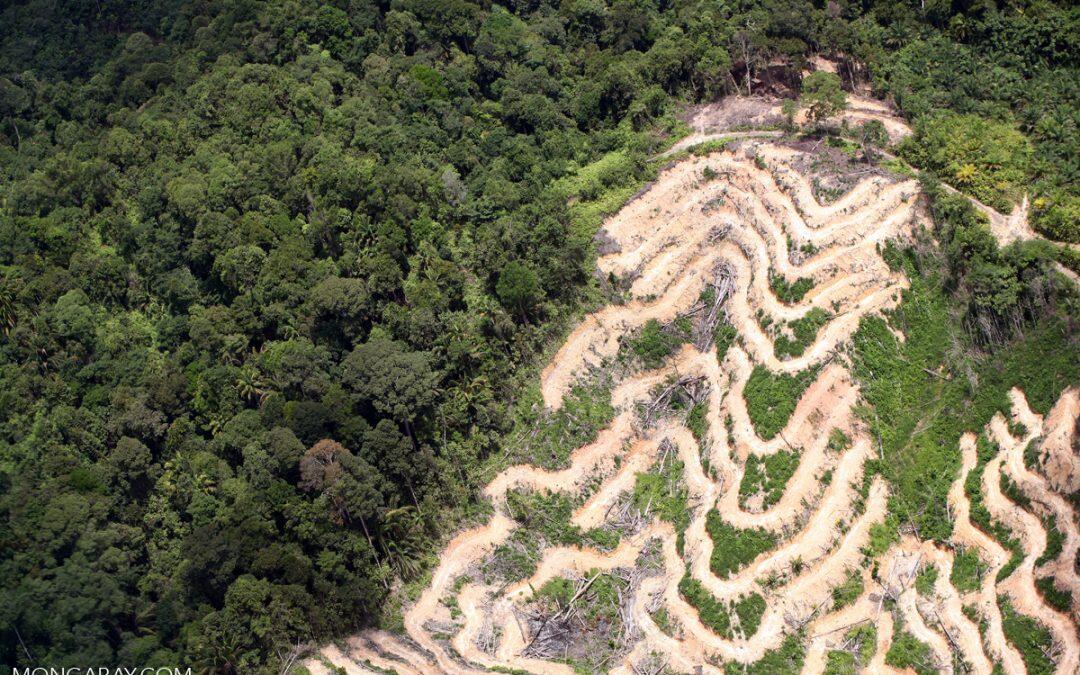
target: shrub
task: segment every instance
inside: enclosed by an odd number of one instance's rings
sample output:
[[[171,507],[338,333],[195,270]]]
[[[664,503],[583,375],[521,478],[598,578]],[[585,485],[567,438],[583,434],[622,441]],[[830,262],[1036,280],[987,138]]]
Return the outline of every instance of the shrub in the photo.
[[[574,386],[564,398],[562,406],[556,411],[545,409],[538,389],[531,391],[518,405],[518,425],[513,435],[512,448],[520,458],[547,469],[564,468],[571,453],[575,449],[594,440],[601,429],[611,422],[615,412],[611,402],[610,381],[604,377],[594,382]]]
[[[827,448],[833,452],[841,452],[851,447],[851,439],[844,431],[838,428],[834,428],[830,433]]]
[[[1072,594],[1067,591],[1061,591],[1054,585],[1054,576],[1048,576],[1039,578],[1035,580],[1035,585],[1042,596],[1052,607],[1063,613],[1070,613],[1072,602]]]
[[[740,505],[744,506],[750,498],[760,493],[764,493],[763,503],[766,508],[780,501],[788,481],[797,469],[800,458],[798,453],[790,451],[780,451],[762,458],[752,454],[747,458],[745,470],[739,491]]]
[[[978,589],[983,568],[977,550],[973,548],[967,548],[956,551],[950,577],[951,584],[961,593]]]
[[[848,651],[832,650],[828,652],[825,670],[825,675],[856,675],[861,667],[865,669],[876,650],[877,631],[873,624],[861,624],[848,631],[844,637],[845,644],[858,645],[857,651]]]
[[[805,649],[803,645],[804,636],[800,634],[790,634],[777,649],[766,652],[761,659],[751,664],[742,664],[732,661],[724,665],[725,675],[774,675],[778,673],[797,673],[801,671],[805,657]]]
[[[637,475],[632,499],[635,507],[643,512],[648,508],[660,518],[673,524],[677,532],[684,532],[689,525],[690,517],[688,502],[688,491],[683,480],[684,464],[680,461],[668,459],[665,467],[654,466],[650,473],[641,473]]]
[[[943,180],[960,190],[999,210],[1008,213],[1027,188],[1032,151],[1028,139],[1011,124],[993,121],[969,114],[944,113],[920,118],[913,135],[902,142],[899,149],[899,155],[914,165],[934,172]]]
[[[707,414],[708,408],[706,402],[701,402],[694,405],[687,414],[686,423],[687,426],[700,446],[704,444],[708,430]]]
[[[879,465],[882,474],[891,484],[890,508],[915,526],[923,539],[947,539],[952,531],[946,497],[960,465],[956,447],[963,432],[984,427],[996,412],[1009,413],[1008,390],[1015,385],[1025,391],[1034,409],[1045,413],[1068,384],[1080,378],[1080,360],[1064,357],[1075,354],[1075,339],[1066,320],[1051,313],[1035,324],[1025,324],[1023,335],[995,345],[973,346],[971,333],[958,326],[954,317],[967,311],[967,299],[950,297],[948,274],[936,260],[886,246],[884,254],[892,267],[904,270],[911,283],[899,307],[884,320],[878,317],[864,317],[853,339],[852,370],[867,403],[871,434],[880,444],[883,461]],[[898,341],[889,328],[904,332],[905,341]]]
[[[932,565],[927,565],[917,576],[915,582],[916,589],[919,594],[925,596],[931,596],[934,592],[934,587],[938,577],[939,571],[937,567]]]
[[[1054,521],[1050,519],[1043,519],[1043,527],[1047,535],[1047,542],[1046,547],[1042,555],[1036,560],[1035,565],[1040,566],[1057,558],[1061,553],[1063,549],[1065,538],[1060,529],[1058,529]]]
[[[784,276],[770,272],[769,281],[772,290],[779,300],[788,304],[793,304],[799,302],[814,286],[812,278],[801,277],[792,282],[788,282]]]
[[[861,575],[856,571],[851,571],[845,579],[843,583],[833,588],[832,592],[833,604],[833,609],[837,610],[855,602],[862,593],[864,589],[864,584]]]
[[[677,347],[689,338],[689,334],[680,326],[676,325],[666,331],[656,319],[649,319],[636,336],[628,342],[631,350],[643,363],[649,369],[657,368],[663,364],[664,359],[670,355]]]
[[[775,535],[763,529],[738,529],[723,520],[715,509],[706,514],[706,528],[713,542],[713,550],[710,562],[711,571],[719,577],[724,578],[740,569],[759,555],[775,547],[777,542]]]
[[[765,599],[757,593],[746,596],[733,603],[719,601],[698,581],[690,576],[688,571],[679,582],[679,590],[688,603],[696,609],[703,624],[718,635],[727,639],[734,637],[734,628],[732,624],[732,611],[737,616],[742,634],[748,638],[756,632],[766,607]]]
[[[807,347],[813,343],[820,329],[830,318],[829,313],[816,306],[802,317],[789,323],[794,337],[790,338],[781,333],[774,341],[774,350],[778,358],[801,356]]]
[[[1080,243],[1080,197],[1063,191],[1057,191],[1036,197],[1033,201],[1031,219],[1034,229],[1051,240],[1069,243]]]
[[[743,391],[747,405],[749,417],[757,434],[764,440],[768,440],[776,436],[783,428],[794,411],[799,399],[818,373],[816,368],[807,369],[795,375],[783,373],[775,374],[762,365],[756,365]]]
[[[748,638],[754,635],[757,631],[766,608],[766,603],[764,599],[761,595],[754,593],[739,600],[734,606],[737,617],[738,615],[740,628],[743,635]]]
[[[717,357],[719,361],[723,360],[728,350],[733,343],[737,335],[736,329],[728,323],[724,322],[718,325],[714,334],[714,340],[717,350]]]
[[[889,665],[901,669],[910,667],[919,675],[935,675],[938,671],[934,664],[934,658],[930,647],[905,630],[898,628],[890,648],[886,654],[885,662]]]
[[[1055,664],[1046,655],[1052,649],[1053,639],[1049,631],[1034,619],[1018,613],[1012,606],[1007,597],[1000,595],[998,600],[1002,615],[1002,628],[1007,640],[1015,646],[1021,654],[1029,675],[1049,675],[1055,671]]]

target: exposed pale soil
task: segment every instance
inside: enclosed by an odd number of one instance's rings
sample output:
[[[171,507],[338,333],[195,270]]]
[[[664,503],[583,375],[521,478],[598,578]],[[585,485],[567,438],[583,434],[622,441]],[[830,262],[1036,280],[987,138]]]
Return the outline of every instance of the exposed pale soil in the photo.
[[[1078,488],[1077,441],[1078,391],[1068,390],[1044,421],[1030,410],[1021,392],[1012,392],[1014,417],[1027,428],[1027,438],[1014,439],[1000,416],[986,430],[1001,450],[985,467],[982,488],[988,508],[1023,543],[1023,564],[999,584],[994,580],[1010,554],[972,523],[963,481],[976,464],[974,434],[960,442],[962,468],[948,496],[956,527],[950,545],[974,547],[988,568],[978,590],[961,596],[950,583],[954,550],[906,534],[871,566],[864,552],[872,528],[886,517],[888,489],[878,477],[861,498],[864,463],[877,451],[853,410],[860,397],[839,353],[864,316],[895,308],[908,281],[884,264],[877,247],[926,223],[916,182],[873,173],[830,204],[819,203],[804,172],[801,151],[761,138],[743,138],[723,152],[687,159],[664,170],[652,186],[604,224],[613,251],[598,260],[600,271],[627,281],[630,298],[584,318],[541,374],[544,404],[556,409],[573,383],[617,354],[621,339],[652,318],[667,324],[694,306],[705,286],[724,276],[733,285],[723,309],[739,337],[721,361],[713,346],[702,352],[687,344],[656,370],[629,375],[612,389],[616,417],[594,440],[571,453],[568,468],[551,471],[521,464],[502,471],[483,491],[495,508],[489,522],[457,534],[444,549],[427,588],[403,613],[407,636],[371,631],[323,649],[305,664],[314,674],[329,673],[328,662],[349,672],[470,673],[499,668],[541,673],[572,673],[570,665],[527,656],[534,633],[521,613],[546,581],[559,576],[580,580],[592,570],[633,569],[651,549],[659,565],[630,587],[624,648],[614,652],[604,669],[627,674],[658,660],[676,672],[722,672],[724,662],[752,663],[796,631],[805,630],[805,673],[822,673],[829,649],[840,649],[847,629],[867,621],[877,628],[877,650],[865,672],[890,672],[884,661],[897,624],[928,645],[941,671],[951,673],[956,650],[976,673],[989,673],[997,662],[1009,673],[1024,673],[1023,659],[1003,634],[997,596],[1006,593],[1016,609],[1046,625],[1056,640],[1058,673],[1080,672],[1080,649],[1075,626],[1080,584],[1073,563],[1080,545],[1075,513],[1064,495]],[[575,547],[546,547],[532,577],[510,585],[480,584],[475,570],[520,526],[506,513],[506,492],[517,489],[579,493],[600,481],[571,518],[583,530],[606,525],[638,477],[657,461],[661,448],[670,447],[682,462],[691,516],[680,555],[673,526],[646,512],[611,552]],[[765,441],[754,430],[743,392],[755,364],[786,374],[820,368],[781,432]],[[719,600],[736,601],[754,592],[763,595],[766,607],[755,634],[727,639],[712,632],[678,590],[683,575],[688,573]],[[679,417],[662,417],[646,427],[637,412],[672,375],[703,377],[709,434],[701,447]],[[762,528],[778,535],[778,545],[724,579],[709,567],[714,545],[706,529],[706,514],[713,508],[735,529]],[[748,456],[797,451],[801,459],[778,501],[767,508],[742,508],[738,494]],[[759,124],[777,113],[767,102],[731,99],[690,119],[697,143],[738,123]],[[763,316],[776,323],[798,319],[814,308],[826,310],[831,316],[801,357],[779,359]],[[1033,585],[1036,578],[1049,574],[1074,596],[1072,617],[1048,607]],[[815,286],[799,303],[779,302],[769,284],[770,272],[790,280],[811,277]],[[852,605],[833,611],[832,592],[853,570],[862,576],[865,591]],[[1037,569],[1035,563],[1048,544],[1040,518],[1051,518],[1066,537],[1063,554]],[[859,99],[848,117],[883,119],[892,135],[908,131],[877,102]],[[1034,503],[1030,512],[1008,501],[998,485],[1004,471]],[[930,598],[917,593],[913,579],[927,564],[937,567],[938,577]],[[1023,450],[1033,439],[1042,444],[1038,472],[1024,467]],[[1002,216],[1001,238],[1027,235],[1019,223]],[[973,604],[987,623],[985,638],[961,608]],[[851,438],[850,447],[837,451],[827,446],[834,428]],[[662,607],[674,628],[669,636],[653,619]],[[452,620],[445,602],[455,597],[460,616]]]

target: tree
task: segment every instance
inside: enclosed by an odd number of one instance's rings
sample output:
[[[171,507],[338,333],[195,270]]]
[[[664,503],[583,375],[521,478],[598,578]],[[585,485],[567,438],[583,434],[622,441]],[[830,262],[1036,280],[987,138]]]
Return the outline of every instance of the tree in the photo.
[[[784,128],[789,132],[794,131],[796,127],[795,117],[798,111],[799,106],[797,101],[793,99],[785,99],[781,106],[781,112],[784,122]]]
[[[384,504],[383,493],[386,487],[383,477],[375,468],[361,458],[346,452],[340,455],[340,472],[333,485],[329,486],[324,493],[324,498],[328,500],[331,511],[331,517],[336,523],[349,525],[359,522],[366,538],[374,551],[375,545],[367,523],[377,517]]]
[[[402,577],[408,579],[419,573],[418,557],[417,553],[422,546],[423,527],[418,510],[411,507],[402,507],[385,512],[380,529],[380,540],[389,562]]]
[[[307,308],[313,324],[313,332],[316,337],[324,338],[348,348],[362,337],[367,323],[367,307],[369,296],[366,284],[361,279],[343,278],[334,276],[323,280],[310,293],[307,302]]]
[[[943,180],[964,192],[1002,211],[1008,212],[1028,188],[1032,151],[1030,142],[1012,123],[987,120],[975,115],[960,115],[944,113],[930,117],[923,117],[915,126],[915,133],[900,145],[899,154],[916,166],[933,171]]]
[[[323,439],[314,444],[304,455],[300,461],[300,488],[306,490],[321,491],[333,485],[341,474],[340,461],[342,456],[348,454],[348,450],[339,443],[330,439]]]
[[[5,336],[9,335],[11,330],[16,327],[17,315],[13,285],[6,277],[0,284],[0,330]]]
[[[496,286],[496,294],[506,307],[517,311],[522,321],[526,321],[535,304],[542,298],[543,294],[537,274],[532,269],[517,261],[511,261],[505,265],[500,273]]]
[[[888,134],[883,123],[879,120],[870,120],[861,124],[858,129],[858,135],[862,148],[863,158],[868,163],[873,165],[876,160],[876,148],[886,145],[889,140]]]
[[[432,455],[426,447],[414,448],[409,438],[402,434],[396,423],[384,418],[378,422],[376,426],[365,433],[363,453],[364,458],[382,473],[397,484],[404,483],[414,504],[419,508],[419,502],[415,490],[417,484],[422,485],[430,481],[435,468]]]
[[[242,245],[229,250],[215,260],[214,268],[225,287],[237,293],[252,289],[266,259],[266,254],[260,247],[252,245]]]
[[[410,351],[403,343],[382,337],[378,337],[356,347],[342,363],[342,380],[344,385],[353,392],[359,402],[369,405],[377,412],[403,424],[415,447],[417,443],[413,427],[413,422],[435,402],[438,377],[431,369],[429,354],[422,352]]]
[[[802,93],[802,105],[808,109],[809,118],[818,125],[843,111],[846,106],[846,94],[842,89],[839,77],[835,74],[823,71],[815,71],[806,77],[803,82]]]
[[[747,96],[752,95],[752,79],[754,73],[764,60],[766,54],[763,48],[766,40],[760,29],[762,17],[755,13],[752,17],[745,19],[743,26],[735,32],[731,39],[731,47],[735,57],[741,62]]]

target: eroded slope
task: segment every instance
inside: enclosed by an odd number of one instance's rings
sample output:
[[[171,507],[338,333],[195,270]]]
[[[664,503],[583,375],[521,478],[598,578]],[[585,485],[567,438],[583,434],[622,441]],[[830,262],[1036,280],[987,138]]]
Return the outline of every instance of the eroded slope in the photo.
[[[503,669],[548,673],[573,672],[572,665],[615,672],[720,672],[734,664],[767,663],[770,672],[822,672],[836,661],[879,672],[892,668],[894,644],[916,646],[925,669],[1025,672],[1023,657],[1004,635],[1002,605],[1048,629],[1055,647],[1048,657],[1058,672],[1077,673],[1075,511],[1061,495],[1074,489],[1076,392],[1070,391],[1044,422],[1014,391],[1014,423],[997,417],[986,431],[996,450],[990,458],[977,456],[974,435],[961,443],[963,469],[950,496],[956,526],[951,548],[920,541],[910,533],[881,552],[873,544],[887,517],[888,488],[881,480],[864,478],[864,464],[877,450],[854,411],[860,397],[843,360],[843,348],[863,317],[896,306],[907,280],[885,263],[880,251],[887,241],[902,241],[925,222],[916,182],[866,170],[846,193],[824,204],[819,200],[809,152],[767,140],[746,138],[719,152],[677,163],[605,225],[609,253],[599,259],[599,270],[625,287],[625,299],[585,318],[542,373],[542,399],[556,410],[573,384],[611,363],[646,324],[690,326],[691,336],[657,368],[632,370],[613,389],[614,418],[591,442],[573,451],[566,466],[551,471],[524,464],[504,470],[484,489],[496,512],[485,525],[460,533],[444,550],[428,587],[404,615],[407,636],[371,631],[324,650],[307,664],[312,673],[328,672],[329,663],[353,672],[466,673]],[[1018,541],[1019,561],[972,519],[968,476],[976,471],[981,505]],[[959,591],[951,582],[958,553],[975,551],[981,572],[974,587]],[[558,498],[569,504],[567,523],[538,523],[531,510]],[[1071,604],[1064,610],[1049,605],[1035,584],[1049,576]],[[519,575],[506,574],[506,557],[532,556]],[[1002,475],[1026,498],[1022,507],[1001,492]],[[1025,447],[1043,440],[1038,467],[1025,464]],[[1062,539],[1048,555],[1047,521],[1055,522]],[[575,534],[562,543],[551,533],[555,525]]]

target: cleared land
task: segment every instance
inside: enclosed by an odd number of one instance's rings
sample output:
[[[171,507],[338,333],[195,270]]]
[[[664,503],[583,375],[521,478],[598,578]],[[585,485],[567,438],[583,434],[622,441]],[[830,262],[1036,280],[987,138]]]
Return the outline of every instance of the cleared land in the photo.
[[[887,241],[906,241],[926,220],[916,181],[863,167],[847,176],[853,187],[824,203],[817,193],[817,149],[744,135],[717,152],[677,162],[605,225],[607,254],[599,259],[600,272],[623,287],[627,299],[583,319],[542,374],[543,401],[558,410],[572,386],[614,361],[653,322],[679,338],[659,369],[628,368],[611,393],[615,417],[559,469],[510,466],[485,488],[495,512],[486,524],[461,533],[448,544],[427,588],[404,613],[406,636],[371,631],[324,650],[305,664],[314,673],[344,672],[468,673],[492,670],[572,674],[575,669],[620,672],[729,672],[735,664],[759,664],[765,672],[886,672],[911,668],[919,672],[1034,672],[1034,659],[1058,673],[1080,672],[1080,643],[1075,635],[1080,586],[1074,563],[1080,543],[1072,494],[1077,488],[1078,391],[1069,389],[1045,419],[1032,411],[1021,391],[1011,391],[1012,414],[960,440],[961,470],[948,496],[954,535],[945,544],[923,541],[888,512],[888,487],[879,477],[864,479],[864,467],[880,451],[856,412],[859,396],[843,352],[863,317],[893,309],[908,281],[880,255]],[[859,101],[850,116],[885,119],[890,134],[903,135],[902,123],[873,101]],[[989,215],[1001,239],[1024,235],[1024,208],[1009,216]],[[1036,627],[1050,636],[1040,655],[1017,639],[1016,626]],[[792,303],[777,298],[778,279],[810,288]],[[567,522],[553,522],[548,504],[562,496],[572,503]],[[1066,604],[1050,604],[1037,585],[1046,578]],[[694,143],[721,136],[700,119]],[[778,341],[799,341],[800,354],[777,350]]]

